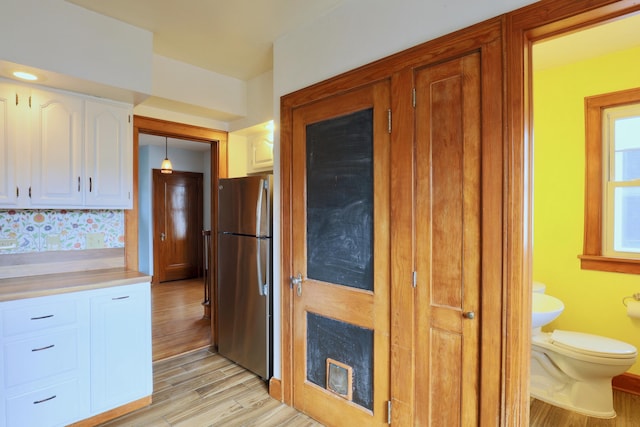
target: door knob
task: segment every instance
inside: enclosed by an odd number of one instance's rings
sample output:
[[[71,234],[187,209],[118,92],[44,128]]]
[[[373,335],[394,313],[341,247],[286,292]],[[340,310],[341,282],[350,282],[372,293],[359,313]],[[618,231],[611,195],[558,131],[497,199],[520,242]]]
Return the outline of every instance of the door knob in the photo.
[[[302,285],[303,279],[301,273],[298,273],[298,275],[294,277],[290,277],[290,281],[291,285],[296,287],[296,293],[299,298],[302,294]]]
[[[161,241],[165,241],[166,236],[164,232],[162,232],[161,231],[160,236]]]
[[[474,311],[471,311],[467,312],[463,312],[463,317],[467,319],[474,319],[475,317],[475,313]]]

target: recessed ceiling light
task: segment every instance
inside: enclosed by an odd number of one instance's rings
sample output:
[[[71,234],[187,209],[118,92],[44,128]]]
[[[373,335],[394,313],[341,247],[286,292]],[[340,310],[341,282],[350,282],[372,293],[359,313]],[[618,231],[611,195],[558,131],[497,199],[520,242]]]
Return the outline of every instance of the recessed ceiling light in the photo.
[[[29,80],[34,81],[32,80],[36,80],[39,78],[35,75],[30,73],[18,71],[17,71],[13,73],[14,76],[25,80]]]

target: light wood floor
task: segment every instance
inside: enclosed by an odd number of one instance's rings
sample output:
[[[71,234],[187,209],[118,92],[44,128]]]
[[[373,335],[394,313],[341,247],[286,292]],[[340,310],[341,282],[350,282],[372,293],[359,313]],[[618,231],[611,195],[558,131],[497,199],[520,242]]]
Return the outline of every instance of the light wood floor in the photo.
[[[129,427],[174,426],[179,427],[222,426],[259,426],[264,427],[287,426],[294,427],[323,426],[308,417],[272,398],[268,394],[266,383],[258,377],[224,358],[206,349],[202,349],[180,356],[156,362],[153,366],[154,388],[151,405],[147,407],[101,425],[105,427],[125,426]]]
[[[202,279],[189,280],[164,283],[152,286],[152,303],[154,390],[152,405],[103,425],[106,426],[190,426],[322,426],[320,424],[291,408],[269,397],[266,384],[251,373],[222,357],[211,353],[208,349],[210,342],[210,320],[204,318]],[[532,398],[530,408],[530,427],[640,427],[640,397],[614,390],[614,406],[618,415],[614,420],[605,420],[579,415]]]
[[[210,346],[210,320],[204,317],[204,308],[202,304],[204,297],[203,278],[185,280],[168,282],[157,284],[151,286],[152,309],[152,336],[153,360],[157,361],[193,350]]]
[[[582,415],[553,406],[536,399],[531,399],[530,410],[530,427],[640,427],[640,396],[639,396],[615,390],[613,392],[614,408],[618,416],[613,419],[600,419]]]

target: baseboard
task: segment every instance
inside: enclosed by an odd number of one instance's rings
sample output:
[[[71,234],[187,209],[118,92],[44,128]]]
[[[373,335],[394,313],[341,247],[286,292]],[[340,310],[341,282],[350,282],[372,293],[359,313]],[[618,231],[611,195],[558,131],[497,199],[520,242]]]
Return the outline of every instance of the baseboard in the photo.
[[[276,378],[272,377],[269,382],[269,395],[273,398],[279,401],[283,401],[282,390],[282,385],[281,380]]]
[[[612,379],[612,386],[614,389],[636,395],[640,395],[640,375],[633,374],[629,373],[624,373],[624,374],[617,376]]]
[[[142,408],[149,406],[152,402],[152,396],[147,396],[147,397],[131,402],[130,403],[116,408],[70,425],[67,427],[92,427]]]

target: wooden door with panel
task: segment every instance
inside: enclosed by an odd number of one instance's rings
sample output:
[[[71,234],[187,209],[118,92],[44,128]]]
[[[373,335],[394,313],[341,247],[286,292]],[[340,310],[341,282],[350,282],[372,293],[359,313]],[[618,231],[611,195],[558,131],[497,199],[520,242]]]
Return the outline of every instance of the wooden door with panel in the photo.
[[[162,174],[160,170],[154,169],[153,174],[154,250],[154,283],[192,278],[198,276],[201,263],[201,256],[203,213],[203,197],[202,193],[203,173],[185,172],[179,172],[175,171],[171,174]]]
[[[293,294],[293,359],[294,407],[329,425],[387,425],[387,402],[389,398],[389,291],[389,164],[390,152],[388,122],[390,95],[389,83],[385,81],[297,108],[293,113],[293,170],[292,237],[294,289]]]
[[[474,53],[464,57],[418,70],[415,75],[417,97],[416,110],[416,210],[415,214],[416,268],[418,281],[416,289],[416,354],[416,419],[416,425],[470,426],[479,424],[479,355],[481,259],[481,163],[480,54]]]

